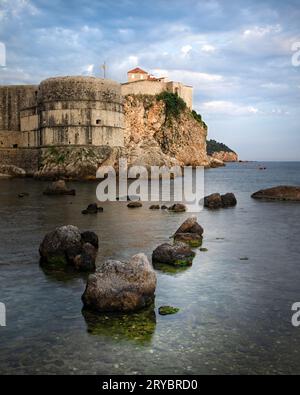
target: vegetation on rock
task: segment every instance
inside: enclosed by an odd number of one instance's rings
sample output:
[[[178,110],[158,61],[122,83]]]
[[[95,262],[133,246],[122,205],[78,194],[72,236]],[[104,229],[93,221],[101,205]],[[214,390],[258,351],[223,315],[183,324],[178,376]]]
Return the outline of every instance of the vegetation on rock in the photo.
[[[212,155],[215,152],[222,152],[220,151],[227,152],[235,152],[223,143],[220,143],[215,140],[207,140],[207,153],[208,155]]]
[[[166,91],[164,91],[156,96],[157,100],[161,100],[165,103],[166,115],[166,120],[169,120],[173,118],[179,118],[180,114],[187,108],[185,101],[176,94]]]

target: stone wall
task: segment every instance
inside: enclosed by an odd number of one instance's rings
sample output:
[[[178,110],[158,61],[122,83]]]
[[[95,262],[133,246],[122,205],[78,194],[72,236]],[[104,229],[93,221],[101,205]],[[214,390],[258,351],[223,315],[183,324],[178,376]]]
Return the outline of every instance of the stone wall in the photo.
[[[24,169],[28,175],[33,175],[39,168],[41,153],[40,149],[28,148],[0,148],[0,165],[13,165]]]
[[[38,87],[33,85],[19,85],[13,86],[0,86],[0,131],[20,131],[20,113],[21,109],[35,105],[36,99],[36,94]]]

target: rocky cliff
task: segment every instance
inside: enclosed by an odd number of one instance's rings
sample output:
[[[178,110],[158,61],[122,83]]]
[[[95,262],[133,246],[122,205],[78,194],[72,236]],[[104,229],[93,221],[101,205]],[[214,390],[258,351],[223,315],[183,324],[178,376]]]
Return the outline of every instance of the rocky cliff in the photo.
[[[230,148],[224,144],[218,142],[214,140],[208,140],[207,143],[207,154],[214,160],[225,162],[234,162],[238,161],[238,156],[236,152],[235,152]]]
[[[212,157],[212,158],[220,160],[224,162],[237,162],[238,160],[238,155],[234,152],[229,152],[221,151],[219,152],[213,152]]]
[[[186,106],[182,99],[173,94],[166,92],[158,96],[142,95],[129,95],[125,97],[124,107],[125,115],[125,148],[128,159],[131,164],[152,165],[168,165],[173,164],[197,166],[208,166],[209,162],[206,152],[206,146],[207,128],[200,116],[196,117]]]

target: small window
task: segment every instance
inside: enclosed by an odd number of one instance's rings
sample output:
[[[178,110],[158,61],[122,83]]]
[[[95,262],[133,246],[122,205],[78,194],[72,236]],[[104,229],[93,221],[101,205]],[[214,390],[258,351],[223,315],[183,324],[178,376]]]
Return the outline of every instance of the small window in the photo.
[[[100,125],[101,124],[101,120],[99,119],[97,119],[96,122],[97,125]]]
[[[18,144],[13,144],[13,148],[18,148]]]

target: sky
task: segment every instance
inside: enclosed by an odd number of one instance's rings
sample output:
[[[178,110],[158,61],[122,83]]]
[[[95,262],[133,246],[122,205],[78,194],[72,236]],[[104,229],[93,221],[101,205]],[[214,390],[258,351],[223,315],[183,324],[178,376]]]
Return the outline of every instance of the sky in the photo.
[[[166,76],[170,79],[192,85],[194,89],[194,109],[201,114],[208,126],[208,137],[223,142],[239,153],[241,160],[300,160],[300,0],[151,0],[67,0],[0,0],[0,66],[0,85],[38,83],[45,78],[61,75],[87,75],[104,76],[100,64],[107,63],[107,77],[122,82],[126,82],[128,70],[138,66],[157,76]],[[5,68],[3,52],[4,46],[6,50]]]

